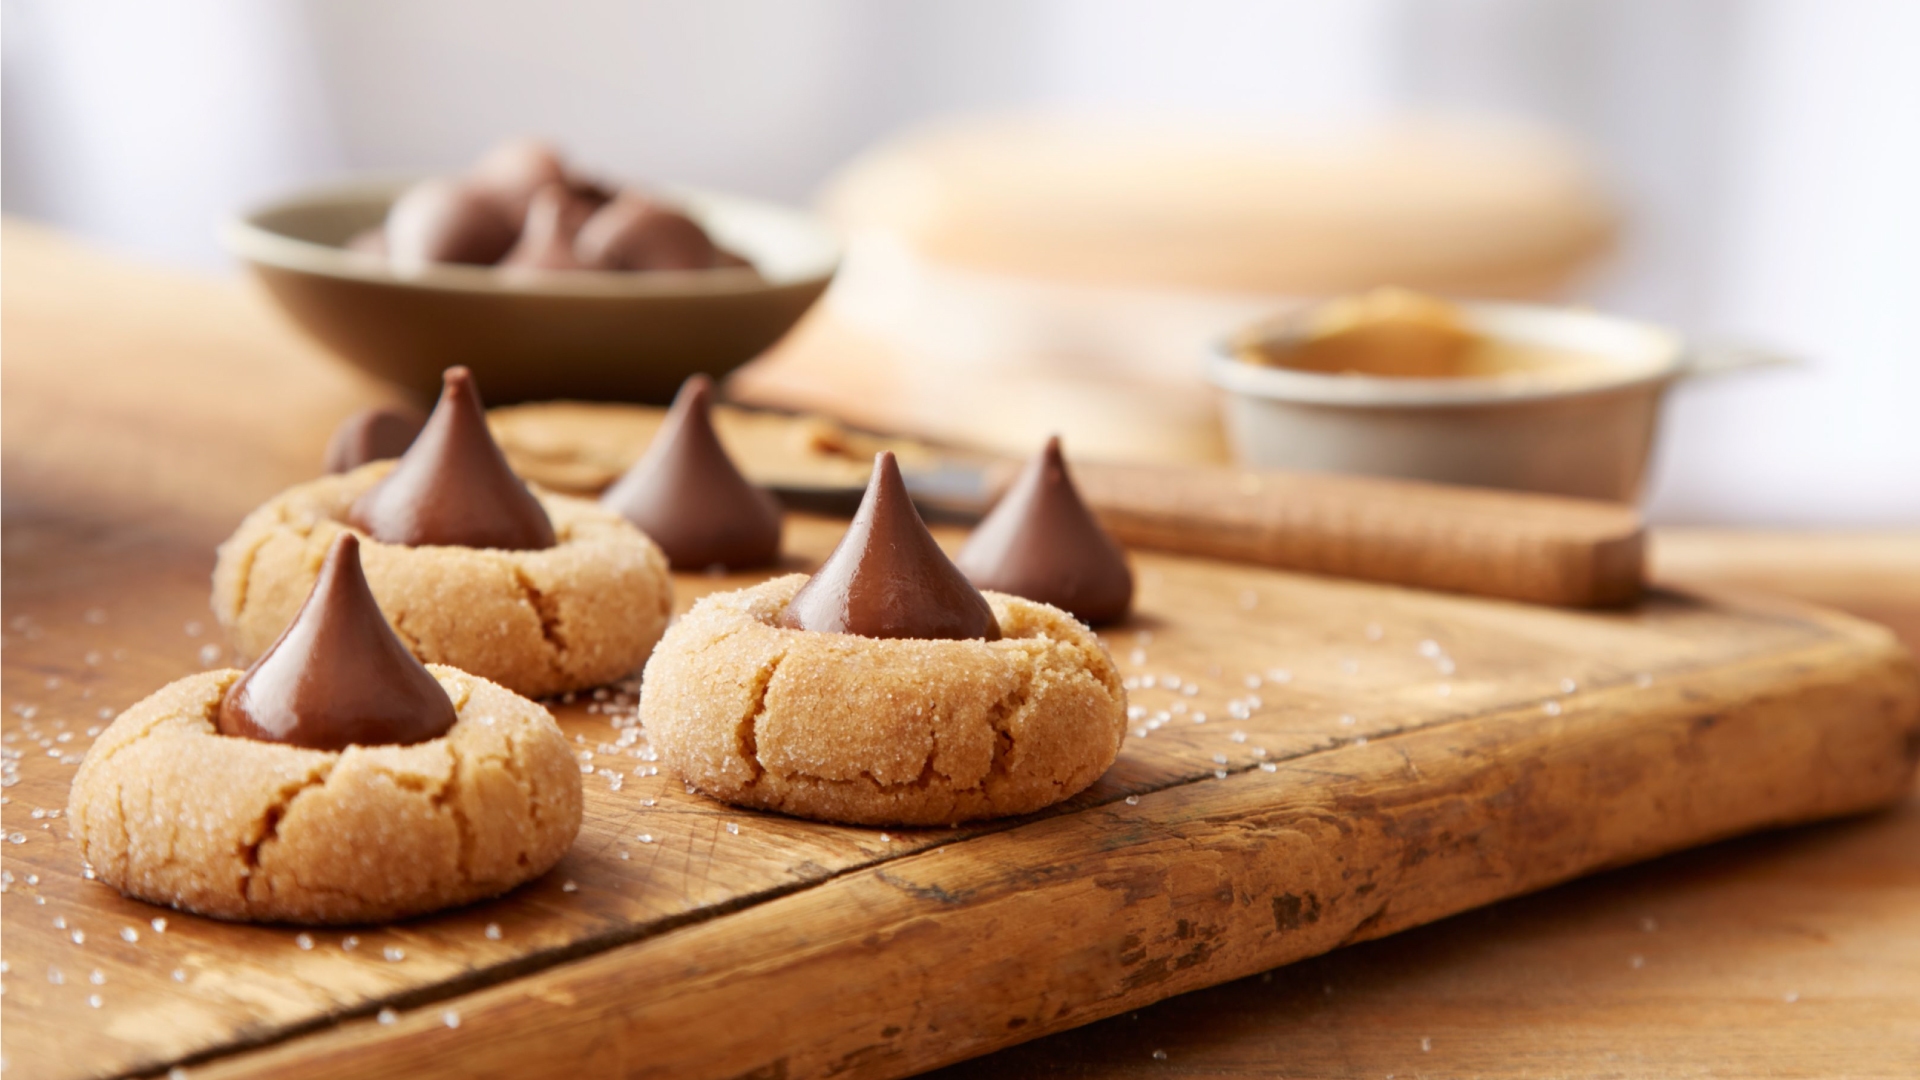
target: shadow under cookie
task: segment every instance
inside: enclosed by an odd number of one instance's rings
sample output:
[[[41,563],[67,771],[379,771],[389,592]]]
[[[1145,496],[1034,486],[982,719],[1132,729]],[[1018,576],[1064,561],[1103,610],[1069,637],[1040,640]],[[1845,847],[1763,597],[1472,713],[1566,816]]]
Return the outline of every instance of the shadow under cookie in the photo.
[[[214,715],[239,670],[194,674],[170,684],[123,712],[94,743],[75,778],[69,801],[70,827],[96,877],[132,897],[224,919],[340,925],[391,920],[492,897],[543,874],[567,852],[582,822],[582,787],[570,746],[546,709],[487,681],[438,665],[430,670],[455,704],[458,720],[444,736],[408,745],[356,746],[332,752],[224,735],[216,730]]]
[[[641,708],[649,739],[688,782],[725,801],[823,820],[872,825],[931,825],[1033,812],[1084,790],[1112,764],[1125,734],[1125,696],[1118,673],[1094,633],[1057,609],[1000,593],[984,593],[1001,628],[999,640],[884,639],[781,628],[775,622],[806,577],[791,574],[748,589],[705,597],[670,629],[646,668]]]
[[[642,664],[666,627],[671,610],[671,580],[660,548],[616,514],[585,500],[534,490],[559,539],[553,548],[517,551],[435,545],[414,547],[362,539],[361,556],[367,579],[388,621],[412,653],[424,662],[450,664],[533,698],[599,685],[628,675]],[[311,588],[330,542],[345,529],[348,507],[395,466],[387,460],[289,488],[255,510],[220,548],[213,579],[213,611],[243,655],[258,655],[286,627]]]

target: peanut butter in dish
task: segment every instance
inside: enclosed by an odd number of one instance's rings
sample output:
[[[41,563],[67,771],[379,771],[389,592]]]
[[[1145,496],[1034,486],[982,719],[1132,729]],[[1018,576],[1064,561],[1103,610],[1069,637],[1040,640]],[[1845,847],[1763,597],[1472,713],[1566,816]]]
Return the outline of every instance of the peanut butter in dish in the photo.
[[[1246,342],[1237,353],[1246,363],[1320,374],[1423,379],[1456,378],[1543,378],[1578,381],[1601,375],[1609,369],[1604,360],[1570,350],[1485,336],[1471,327],[1459,309],[1441,299],[1399,288],[1382,288],[1320,304],[1281,324],[1279,333]]]

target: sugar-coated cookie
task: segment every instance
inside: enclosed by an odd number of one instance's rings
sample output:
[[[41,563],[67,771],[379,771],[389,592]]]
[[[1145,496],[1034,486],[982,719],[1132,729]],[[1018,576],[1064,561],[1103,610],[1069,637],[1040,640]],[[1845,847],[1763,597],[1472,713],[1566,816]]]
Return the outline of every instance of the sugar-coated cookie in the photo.
[[[194,674],[170,684],[122,713],[93,744],[76,776],[69,799],[69,827],[97,878],[133,897],[225,919],[323,924],[386,921],[495,896],[545,872],[568,850],[581,824],[582,788],[572,749],[546,709],[485,680],[439,665],[430,670],[456,706],[457,722],[444,736],[408,745],[356,746],[330,751],[221,735],[214,719],[223,696],[242,672],[223,670]]]
[[[645,670],[641,709],[649,739],[688,782],[728,802],[845,823],[927,825],[1032,812],[1071,796],[1093,783],[1112,763],[1124,738],[1126,697],[1114,665],[1095,634],[1060,610],[1004,594],[984,593],[1001,631],[997,640],[889,639],[783,628],[777,621],[807,577],[791,574],[748,589],[705,597],[669,630]]]
[[[532,697],[603,684],[638,669],[665,628],[671,609],[671,582],[661,549],[617,514],[588,501],[534,490],[558,538],[553,547],[527,550],[388,544],[363,538],[360,552],[366,576],[389,622],[414,655],[426,662],[452,665]],[[255,510],[220,548],[213,579],[213,611],[243,655],[258,655],[285,628],[309,592],[331,540],[342,530],[353,502],[396,466],[389,460],[291,487]]]

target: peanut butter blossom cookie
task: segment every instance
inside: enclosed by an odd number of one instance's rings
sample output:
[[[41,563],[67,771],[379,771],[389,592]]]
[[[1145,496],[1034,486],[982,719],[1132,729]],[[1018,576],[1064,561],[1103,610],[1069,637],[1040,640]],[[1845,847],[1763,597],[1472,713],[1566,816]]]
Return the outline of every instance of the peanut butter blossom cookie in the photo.
[[[861,824],[938,824],[1036,811],[1085,789],[1112,764],[1124,736],[1126,697],[1113,663],[1095,634],[1063,610],[1013,596],[976,590],[940,550],[912,505],[891,454],[881,453],[857,515],[837,549],[811,578],[790,574],[752,588],[705,597],[669,631],[645,670],[641,712],[650,740],[687,781],[725,801],[824,820]]]
[[[671,609],[671,584],[663,552],[621,516],[590,501],[533,490],[512,473],[488,431],[477,391],[465,368],[449,369],[441,398],[425,426],[397,462],[377,461],[288,489],[252,513],[220,548],[214,575],[213,609],[243,653],[257,655],[285,628],[313,584],[322,556],[336,537],[351,530],[365,538],[361,555],[374,596],[400,641],[421,661],[450,665],[534,697],[606,683],[638,669],[663,632]]]
[[[389,628],[362,573],[357,536],[342,532],[331,542],[310,595],[288,628],[248,671],[208,671],[173,682],[121,714],[92,745],[74,780],[68,811],[74,836],[97,878],[133,897],[220,918],[322,924],[391,920],[497,895],[547,871],[568,850],[580,826],[583,794],[572,750],[550,715],[536,703],[450,666],[423,667]]]

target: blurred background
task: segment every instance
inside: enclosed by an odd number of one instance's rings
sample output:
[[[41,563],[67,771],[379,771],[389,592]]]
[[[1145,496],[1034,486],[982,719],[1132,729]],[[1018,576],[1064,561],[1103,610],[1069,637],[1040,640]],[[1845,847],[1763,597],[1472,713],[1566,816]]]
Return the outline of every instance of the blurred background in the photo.
[[[1682,385],[1671,396],[1648,496],[1655,521],[1857,526],[1920,523],[1920,5],[1899,0],[917,0],[746,0],[514,3],[503,0],[97,0],[5,0],[0,129],[4,209],[149,258],[226,271],[215,225],[246,203],[336,174],[460,169],[504,134],[541,134],[607,175],[722,189],[827,209],[855,243],[827,307],[871,341],[951,320],[955,332],[901,347],[997,349],[979,326],[1011,325],[1060,372],[1125,368],[1144,386],[1187,377],[1194,334],[1293,296],[1352,287],[1376,266],[1437,290],[1572,300],[1710,337],[1762,343],[1804,357],[1804,365]],[[1215,237],[1239,210],[1275,222],[1275,206],[1302,212],[1255,237],[1278,248],[1161,268],[1111,238],[1130,229]],[[828,376],[798,360],[742,379],[749,396],[834,407],[807,389]],[[1526,249],[1525,267],[1492,282],[1401,240],[1444,235],[1447,252]],[[1035,346],[1031,310],[1065,311],[1094,295],[1148,320],[1105,338],[1069,310]],[[1019,162],[958,197],[915,172],[943,154],[985,171],[1002,151]],[[1198,173],[1208,159],[1231,171],[1247,146],[1304,164],[1223,187]],[[957,225],[989,203],[1005,210],[1008,236],[986,246]],[[1113,220],[1059,221],[1062,192],[1085,191]],[[1351,219],[1366,239],[1321,238],[1308,224]],[[1448,181],[1396,166],[1409,157],[1448,163]],[[1144,429],[1118,404],[1108,437]],[[1167,394],[1169,425],[1183,424],[1179,392]],[[1196,204],[1160,218],[1154,198]]]

